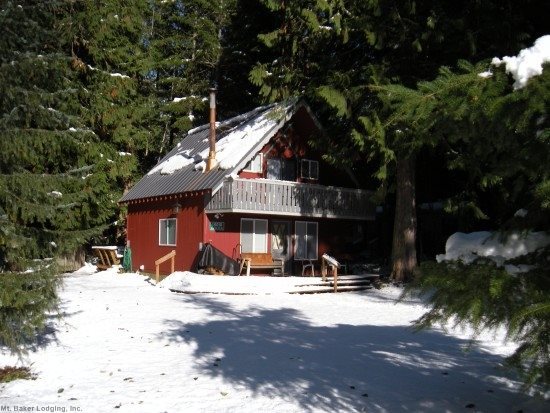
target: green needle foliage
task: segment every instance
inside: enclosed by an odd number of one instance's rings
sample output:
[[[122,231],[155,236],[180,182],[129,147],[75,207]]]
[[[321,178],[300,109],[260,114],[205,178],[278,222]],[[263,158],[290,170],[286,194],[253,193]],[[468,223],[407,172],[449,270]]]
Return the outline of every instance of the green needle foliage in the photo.
[[[0,15],[0,26],[4,28],[0,46],[0,129],[2,136],[0,145],[0,270],[23,271],[27,269],[27,260],[73,254],[93,236],[100,234],[105,230],[115,211],[113,188],[109,179],[114,170],[107,159],[116,159],[114,148],[101,140],[89,123],[87,103],[90,94],[80,83],[79,74],[71,64],[70,56],[64,51],[71,44],[63,40],[58,23],[67,13],[66,2],[8,2],[4,3]]]
[[[382,94],[394,110],[393,121],[404,120],[417,130],[419,135],[448,145],[447,155],[450,167],[466,172],[469,179],[467,189],[474,193],[490,189],[497,195],[496,199],[509,219],[502,226],[504,238],[507,230],[550,231],[549,196],[546,190],[550,177],[548,162],[550,158],[550,124],[547,111],[550,98],[550,67],[546,65],[541,75],[533,77],[524,88],[513,91],[509,77],[502,68],[492,68],[493,74],[488,78],[477,75],[488,68],[488,64],[472,65],[461,63],[462,73],[454,73],[445,67],[434,81],[420,83],[416,89],[394,86],[382,88]],[[428,296],[432,307],[416,324],[421,328],[450,321],[472,325],[477,333],[484,329],[505,326],[509,338],[520,345],[508,361],[522,373],[526,387],[541,383],[548,387],[550,380],[550,246],[509,261],[510,265],[529,265],[529,271],[512,274],[487,259],[479,259],[469,265],[459,262],[422,264],[417,278],[406,293],[411,294],[419,291]],[[526,217],[512,217],[520,206],[528,209]],[[476,200],[465,196],[463,200],[474,206]],[[448,208],[462,207],[450,200]]]
[[[28,348],[32,348],[38,335],[44,330],[50,317],[55,317],[58,309],[57,305],[58,299],[57,290],[61,282],[61,278],[53,274],[53,270],[41,270],[31,273],[0,273],[0,346],[4,346],[17,355],[23,354]]]
[[[509,364],[521,372],[526,387],[541,383],[548,387],[550,383],[550,272],[547,259],[544,266],[538,267],[526,273],[512,275],[488,260],[479,259],[470,265],[459,262],[437,264],[429,262],[422,263],[420,267],[420,276],[409,288],[409,294],[420,292],[429,296],[431,309],[416,322],[417,328],[426,328],[436,324],[445,324],[450,321],[458,324],[473,326],[476,334],[483,330],[504,326],[507,331],[507,338],[520,344],[517,349],[508,359]],[[550,256],[550,248],[540,253],[547,257]]]

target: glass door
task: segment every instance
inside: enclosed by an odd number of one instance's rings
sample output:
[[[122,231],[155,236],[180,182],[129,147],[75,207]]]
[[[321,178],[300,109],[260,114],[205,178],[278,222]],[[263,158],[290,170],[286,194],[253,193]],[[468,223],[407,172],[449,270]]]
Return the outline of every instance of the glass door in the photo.
[[[289,274],[291,270],[291,253],[290,230],[291,226],[289,221],[272,221],[272,235],[271,250],[273,258],[283,258],[285,261],[285,274]]]

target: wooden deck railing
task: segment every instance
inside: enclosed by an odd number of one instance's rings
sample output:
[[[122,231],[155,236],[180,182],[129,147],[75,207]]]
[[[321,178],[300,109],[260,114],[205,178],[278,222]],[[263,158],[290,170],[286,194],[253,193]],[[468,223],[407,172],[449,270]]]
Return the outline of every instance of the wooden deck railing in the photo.
[[[177,251],[173,250],[171,252],[162,257],[155,261],[156,272],[156,283],[158,284],[160,280],[160,264],[161,264],[168,260],[171,260],[171,272],[172,274],[175,270],[175,260],[176,252]]]
[[[259,179],[233,179],[229,178],[213,196],[207,206],[207,212],[247,212],[271,214],[334,218],[367,219],[374,216],[374,205],[371,201],[372,192],[363,190],[282,181]]]

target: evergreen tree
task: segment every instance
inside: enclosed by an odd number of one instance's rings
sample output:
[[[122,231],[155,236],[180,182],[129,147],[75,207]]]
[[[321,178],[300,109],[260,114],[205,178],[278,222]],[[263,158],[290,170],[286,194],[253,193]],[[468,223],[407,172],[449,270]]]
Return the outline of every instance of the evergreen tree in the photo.
[[[235,0],[228,0],[213,2],[204,0],[174,1],[159,1],[152,5],[153,13],[149,23],[147,52],[151,55],[150,77],[155,86],[155,95],[162,126],[161,152],[170,148],[177,134],[185,132],[195,124],[204,123],[207,119],[207,98],[210,88],[216,85],[219,79],[218,71],[224,34],[234,8]],[[220,103],[220,110],[224,110],[227,106]]]
[[[419,133],[431,133],[436,141],[445,140],[449,147],[449,164],[454,168],[468,172],[471,193],[490,190],[498,194],[508,220],[501,235],[505,239],[507,230],[550,230],[550,198],[546,190],[550,177],[547,161],[550,157],[550,123],[547,117],[547,103],[550,98],[550,68],[547,64],[541,75],[533,77],[524,88],[513,91],[508,76],[501,67],[488,72],[486,62],[475,66],[462,62],[462,73],[456,73],[444,68],[434,81],[420,83],[415,90],[400,86],[389,86],[382,89],[394,112],[394,119],[407,119],[407,124],[415,125]],[[461,262],[441,263],[424,263],[421,267],[421,275],[408,291],[427,293],[433,307],[417,322],[421,328],[452,320],[473,325],[476,333],[484,329],[505,325],[510,339],[517,341],[520,345],[508,361],[522,372],[526,385],[550,382],[550,271],[548,265],[550,245],[533,253],[510,260],[508,264],[524,264],[529,266],[527,272],[512,274],[487,259],[480,258],[469,266]],[[524,218],[513,213],[519,207],[527,207],[528,213]]]
[[[26,269],[27,259],[50,257],[77,251],[91,236],[99,234],[105,229],[115,212],[115,201],[107,174],[112,171],[107,159],[113,154],[84,120],[86,116],[86,92],[80,85],[77,76],[64,49],[69,43],[63,41],[56,23],[66,11],[64,2],[8,2],[4,6],[0,16],[5,35],[1,39],[0,93],[4,96],[0,103],[0,128],[4,137],[0,142],[0,218],[2,222],[0,233],[0,266],[5,269],[18,271]]]
[[[453,65],[458,58],[481,59],[499,53],[510,53],[526,40],[536,38],[545,27],[543,15],[548,5],[538,0],[527,1],[521,4],[488,0],[445,3],[434,1],[410,1],[396,2],[388,0],[360,1],[315,1],[279,2],[265,0],[265,4],[272,10],[279,23],[276,30],[260,35],[266,46],[278,51],[281,61],[260,63],[251,71],[251,80],[260,87],[260,93],[271,100],[289,95],[304,94],[313,100],[317,108],[320,101],[324,102],[340,120],[333,123],[339,127],[338,139],[331,140],[332,145],[346,153],[354,150],[361,153],[364,159],[379,162],[381,166],[375,175],[383,181],[382,189],[394,187],[396,192],[396,213],[394,225],[393,266],[392,276],[395,281],[402,281],[412,277],[416,262],[415,240],[416,236],[415,159],[421,149],[435,145],[430,134],[420,135],[410,123],[387,122],[393,113],[376,94],[376,85],[392,83],[413,87],[420,81],[432,79],[442,65]]]
[[[276,21],[272,17],[270,10],[264,5],[255,0],[236,0],[233,12],[229,13],[227,23],[224,29],[221,43],[222,51],[218,68],[217,82],[219,91],[218,96],[220,104],[219,108],[226,117],[231,117],[248,111],[261,104],[263,100],[259,94],[259,87],[251,83],[248,78],[248,74],[258,62],[273,61],[277,58],[275,53],[270,49],[263,47],[262,41],[258,38],[258,34],[276,28]]]
[[[137,174],[143,173],[141,166],[155,162],[159,151],[160,143],[158,138],[160,131],[154,85],[150,78],[149,73],[152,58],[147,48],[149,40],[147,23],[152,13],[149,2],[144,0],[134,1],[104,0],[99,8],[96,1],[87,0],[72,4],[70,12],[63,21],[63,29],[67,37],[71,39],[70,50],[72,57],[72,65],[79,74],[79,80],[86,92],[86,121],[102,143],[108,145],[114,152],[111,157],[113,174],[111,176],[113,186],[126,190]]]

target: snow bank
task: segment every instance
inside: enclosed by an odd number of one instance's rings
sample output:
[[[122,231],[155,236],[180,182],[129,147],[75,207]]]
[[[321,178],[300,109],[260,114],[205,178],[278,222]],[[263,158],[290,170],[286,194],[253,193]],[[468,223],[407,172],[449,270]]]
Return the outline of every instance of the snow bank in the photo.
[[[83,267],[82,267],[70,274],[74,276],[81,275],[89,275],[93,274],[97,271],[97,267],[94,265],[90,263],[86,262]]]
[[[515,81],[513,86],[516,90],[525,87],[530,78],[542,74],[543,68],[543,64],[550,62],[550,35],[545,35],[536,40],[533,47],[521,50],[517,56],[506,56],[501,59],[497,57],[493,58],[492,65],[499,67],[503,62],[506,66],[506,72],[511,74]]]
[[[161,281],[157,286],[162,288],[189,293],[240,294],[238,295],[287,293],[296,291],[305,292],[309,290],[319,290],[319,277],[271,277],[249,276],[222,276],[198,274],[186,271],[182,272],[175,272],[170,275]]]
[[[482,231],[483,232],[464,233],[458,232],[450,236],[446,243],[446,253],[438,255],[436,257],[437,262],[460,260],[467,264],[472,263],[476,258],[483,257],[489,258],[495,262],[500,266],[507,260],[533,252],[550,244],[550,235],[544,232],[532,232],[525,235],[518,233],[512,233],[502,240],[497,233]],[[531,267],[525,266],[516,267],[514,266],[506,266],[506,269],[513,273],[525,271]]]

